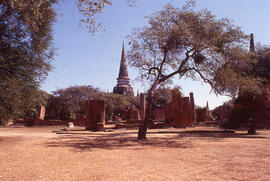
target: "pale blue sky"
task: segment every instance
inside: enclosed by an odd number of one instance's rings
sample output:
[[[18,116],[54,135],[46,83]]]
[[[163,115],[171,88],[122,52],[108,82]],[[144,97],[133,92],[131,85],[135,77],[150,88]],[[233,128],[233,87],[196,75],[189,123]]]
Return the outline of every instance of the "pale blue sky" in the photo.
[[[46,81],[42,84],[41,89],[50,92],[58,89],[76,85],[90,85],[98,87],[102,90],[111,92],[117,81],[116,80],[118,74],[121,55],[122,41],[125,40],[125,50],[129,49],[126,36],[130,34],[133,27],[141,27],[147,23],[146,16],[161,10],[166,4],[171,3],[180,8],[184,4],[184,0],[136,0],[136,7],[128,7],[127,0],[112,0],[112,5],[107,7],[104,11],[98,18],[102,23],[106,31],[94,36],[88,33],[87,29],[79,23],[79,15],[71,0],[67,0],[58,7],[64,15],[58,17],[54,27],[54,45],[58,50],[53,62],[54,70],[49,73]],[[246,34],[254,33],[255,41],[264,44],[270,45],[270,0],[197,0],[197,4],[196,9],[208,9],[219,18],[227,17],[233,20],[233,23],[241,27]],[[200,106],[205,106],[207,100],[211,109],[222,104],[226,97],[209,94],[210,90],[209,86],[201,83],[190,80],[182,80],[175,83],[181,86],[185,95],[188,95],[190,91],[194,92],[195,103]],[[148,87],[140,84],[134,80],[137,76],[137,71],[128,66],[131,83],[135,93],[145,91]]]

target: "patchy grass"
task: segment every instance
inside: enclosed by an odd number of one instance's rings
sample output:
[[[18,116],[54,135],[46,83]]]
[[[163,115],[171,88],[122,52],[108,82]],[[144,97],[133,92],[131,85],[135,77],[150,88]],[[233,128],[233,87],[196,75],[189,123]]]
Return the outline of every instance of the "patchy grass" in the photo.
[[[225,132],[216,128],[210,127],[208,128],[202,127],[182,129],[157,129],[149,130],[148,138],[147,142],[136,142],[137,130],[115,130],[112,132],[94,132],[77,129],[56,134],[62,127],[55,127],[11,128],[0,128],[0,180],[94,180],[195,180],[270,180],[270,130],[266,130],[258,131],[258,135],[248,135],[243,132]]]

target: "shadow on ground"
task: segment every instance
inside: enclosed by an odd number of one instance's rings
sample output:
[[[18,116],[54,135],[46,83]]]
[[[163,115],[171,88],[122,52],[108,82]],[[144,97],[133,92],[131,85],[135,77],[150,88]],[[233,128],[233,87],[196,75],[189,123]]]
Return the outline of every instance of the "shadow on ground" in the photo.
[[[109,134],[111,135],[102,136],[96,137],[98,136],[78,136],[70,135],[62,137],[55,139],[51,142],[47,143],[48,148],[49,147],[69,147],[81,150],[81,151],[86,150],[103,149],[110,150],[122,148],[126,149],[139,150],[144,149],[147,147],[155,147],[178,148],[182,148],[184,149],[192,146],[190,141],[176,140],[171,139],[167,138],[160,138],[156,137],[154,138],[150,138],[146,141],[140,141],[142,142],[137,141],[137,140],[136,136],[128,134]]]
[[[192,147],[192,137],[198,138],[203,141],[219,142],[224,140],[224,138],[239,138],[252,139],[256,138],[259,139],[263,139],[267,138],[260,135],[251,135],[235,133],[231,131],[215,130],[203,130],[181,131],[164,131],[150,132],[148,133],[149,137],[147,141],[143,142],[138,142],[136,137],[137,131],[132,132],[125,132],[109,133],[105,134],[102,132],[72,132],[67,132],[56,139],[55,139],[50,142],[48,142],[46,146],[51,147],[69,147],[74,148],[78,151],[101,149],[111,150],[120,148],[136,150],[144,149],[148,147],[153,147],[176,148],[180,148],[184,149]],[[166,138],[166,134],[171,135]]]
[[[172,131],[164,131],[154,132],[150,134],[178,134],[177,138],[186,137],[193,137],[210,138],[219,140],[225,138],[245,138],[249,139],[253,138],[260,139],[265,139],[268,137],[262,136],[259,133],[254,135],[249,135],[245,133],[235,133],[234,131],[228,130],[227,131],[221,130],[192,130],[188,131],[180,131],[176,132]]]

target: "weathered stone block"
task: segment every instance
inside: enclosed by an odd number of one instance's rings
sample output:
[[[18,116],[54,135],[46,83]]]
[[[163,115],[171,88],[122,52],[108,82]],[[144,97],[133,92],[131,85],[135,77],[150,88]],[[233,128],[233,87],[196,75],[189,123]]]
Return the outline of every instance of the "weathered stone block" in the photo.
[[[86,118],[86,130],[92,130],[96,131],[101,130],[104,128],[105,124],[105,105],[104,101],[98,101],[90,100],[85,102]]]
[[[138,120],[140,119],[140,115],[139,111],[136,107],[136,105],[135,107],[134,105],[126,109],[121,111],[121,119],[124,120],[128,120],[126,121],[131,120]]]
[[[190,99],[191,113],[191,122],[193,125],[196,121],[196,110],[195,109],[194,96],[192,91],[190,94]]]
[[[184,126],[183,117],[183,104],[181,96],[181,93],[177,90],[173,90],[172,95],[172,101],[171,114],[172,114],[170,122],[170,126],[175,127],[182,127]]]
[[[183,125],[186,126],[191,126],[192,124],[191,109],[191,107],[189,97],[184,97],[183,100],[183,115],[182,113]]]
[[[45,107],[44,106],[40,106],[38,115],[38,119],[43,120],[44,120],[45,116]]]

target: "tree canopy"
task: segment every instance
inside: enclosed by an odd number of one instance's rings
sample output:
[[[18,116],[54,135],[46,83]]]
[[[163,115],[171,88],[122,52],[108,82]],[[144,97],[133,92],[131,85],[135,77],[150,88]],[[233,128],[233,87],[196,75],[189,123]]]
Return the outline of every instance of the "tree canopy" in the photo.
[[[48,112],[52,111],[56,112],[57,117],[63,120],[68,120],[70,114],[75,113],[80,113],[85,114],[85,100],[101,100],[105,101],[106,116],[106,120],[112,119],[114,115],[118,113],[122,110],[130,106],[135,105],[139,105],[135,97],[131,97],[122,95],[107,93],[103,92],[97,88],[90,86],[73,86],[65,89],[61,89],[54,91],[49,101],[47,108]]]
[[[258,47],[257,54],[258,64],[254,66],[254,71],[256,75],[261,77],[264,78],[265,81],[270,82],[270,48],[266,46],[261,46],[263,47]]]
[[[110,0],[74,0],[77,6],[80,13],[81,13],[82,17],[80,21],[85,25],[91,34],[94,34],[100,31],[100,30],[104,30],[102,27],[102,23],[98,21],[96,15],[102,13],[104,8],[110,5],[112,5],[112,1]],[[127,0],[127,2],[129,6],[133,6],[135,2],[135,0]]]
[[[35,105],[33,102],[34,97],[39,94],[38,87],[51,68],[50,61],[55,53],[52,45],[52,25],[55,19],[55,12],[52,6],[55,2],[55,0],[42,0],[38,1],[30,0],[19,1],[15,0],[5,0],[0,2],[0,119],[5,119],[24,115],[27,111],[31,110]]]
[[[57,10],[55,5],[60,2],[58,0],[2,0],[0,3],[0,120],[11,118],[20,117],[30,110],[33,110],[36,105],[32,100],[36,100],[35,96],[40,94],[39,85],[51,69],[50,61],[51,61],[54,55],[54,49],[52,43],[53,38],[52,33],[52,26],[55,21]],[[81,22],[85,24],[89,31],[89,32],[93,34],[102,29],[101,24],[96,21],[96,15],[102,12],[105,7],[112,4],[110,0],[74,0],[81,15],[82,13]],[[128,0],[127,2],[132,4],[133,0]]]
[[[270,48],[263,46],[257,48],[257,51],[254,51],[254,58],[258,61],[250,67],[246,72],[248,73],[250,77],[261,80],[262,84],[256,91],[249,91],[253,88],[248,89],[244,89],[240,91],[239,95],[235,101],[233,109],[231,114],[227,122],[223,125],[225,128],[236,129],[240,128],[241,126],[245,125],[245,127],[249,127],[248,132],[254,134],[257,126],[262,128],[269,127],[270,116],[269,112],[270,110],[269,91],[268,91],[270,83]]]
[[[79,12],[83,15],[80,21],[85,24],[90,33],[94,34],[102,29],[102,27],[101,23],[96,21],[95,16],[96,14],[101,13],[102,13],[103,9],[108,5],[110,5],[113,3],[109,0],[74,0],[78,8]]]
[[[193,79],[200,79],[211,86],[212,90],[216,93],[221,94],[229,93],[235,95],[239,91],[239,86],[243,80],[247,78],[235,71],[243,65],[246,66],[253,62],[247,48],[247,37],[238,26],[232,24],[230,20],[225,18],[219,20],[207,10],[194,11],[194,2],[190,1],[181,9],[168,5],[158,12],[148,17],[148,25],[141,28],[135,28],[131,35],[129,36],[131,48],[128,53],[128,57],[130,65],[138,69],[141,78],[150,82],[150,86],[148,96],[150,97],[145,120],[139,131],[138,139],[146,139],[146,132],[149,122],[152,108],[152,104],[151,100],[155,90],[160,84],[164,84],[173,77],[178,75],[180,79],[184,77],[189,77]]]

